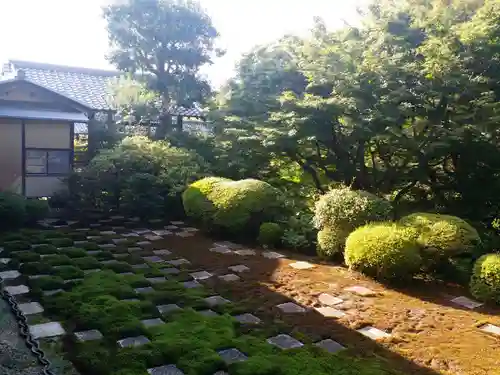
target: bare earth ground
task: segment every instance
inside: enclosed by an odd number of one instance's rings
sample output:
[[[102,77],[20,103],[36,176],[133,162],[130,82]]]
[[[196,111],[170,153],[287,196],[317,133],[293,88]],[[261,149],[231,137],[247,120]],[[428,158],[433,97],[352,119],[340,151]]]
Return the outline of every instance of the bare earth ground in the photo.
[[[302,333],[311,340],[322,338],[332,338],[357,353],[373,353],[387,359],[406,374],[500,375],[500,337],[487,334],[477,328],[480,324],[489,323],[500,326],[500,309],[481,307],[474,310],[465,309],[450,302],[451,298],[468,294],[462,287],[442,286],[416,281],[402,290],[395,290],[334,264],[320,263],[317,259],[283,251],[286,258],[276,260],[264,258],[257,249],[257,256],[241,256],[233,254],[221,254],[208,251],[213,245],[213,241],[200,235],[190,238],[168,237],[161,245],[177,254],[190,260],[194,267],[220,275],[231,273],[226,267],[241,264],[247,265],[251,270],[241,274],[242,280],[234,283],[227,283],[213,278],[206,281],[225,297],[242,303],[258,316],[269,321],[284,322],[293,325],[295,331]],[[311,308],[319,306],[318,297],[322,292],[343,298],[345,302],[336,306],[348,314],[341,319],[325,318],[313,309],[304,314],[282,314],[275,306],[283,302],[292,301]],[[392,337],[376,342],[361,335],[355,330],[370,324],[389,333]],[[353,285],[365,286],[378,293],[371,297],[361,297],[342,290]],[[298,260],[305,260],[316,265],[313,269],[297,270],[288,265]],[[156,241],[155,248],[162,247]]]

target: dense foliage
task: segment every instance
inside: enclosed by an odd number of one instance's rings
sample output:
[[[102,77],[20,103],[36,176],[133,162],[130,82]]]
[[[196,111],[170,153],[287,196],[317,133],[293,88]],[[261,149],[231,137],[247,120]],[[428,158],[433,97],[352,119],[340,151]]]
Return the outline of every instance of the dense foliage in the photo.
[[[265,222],[260,225],[258,238],[257,239],[260,244],[266,246],[273,247],[279,244],[281,240],[282,234],[283,236],[283,231],[280,225],[276,223],[269,222]]]
[[[5,191],[0,193],[0,231],[6,229],[17,228],[26,224],[31,225],[47,217],[49,213],[49,207],[46,200],[36,199],[27,199],[20,195],[15,193]]]
[[[470,284],[470,289],[472,294],[481,301],[494,302],[500,304],[500,254],[486,254],[478,259],[474,267],[474,268]]]

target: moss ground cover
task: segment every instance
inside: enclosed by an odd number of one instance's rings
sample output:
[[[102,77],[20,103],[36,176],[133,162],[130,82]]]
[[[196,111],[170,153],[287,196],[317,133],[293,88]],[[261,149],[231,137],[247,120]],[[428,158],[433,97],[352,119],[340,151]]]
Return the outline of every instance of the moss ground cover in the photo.
[[[302,337],[305,347],[284,352],[266,342],[267,338],[280,332],[281,325],[267,324],[251,329],[238,323],[232,315],[250,311],[235,303],[211,307],[219,315],[211,317],[199,313],[209,308],[204,298],[214,294],[209,287],[187,289],[181,282],[192,280],[188,273],[195,271],[188,265],[179,265],[180,274],[169,274],[165,280],[157,279],[166,275],[162,270],[169,264],[145,261],[143,257],[154,255],[152,249],[165,246],[165,241],[128,254],[127,247],[133,243],[124,242],[111,249],[101,250],[92,244],[113,243],[111,236],[94,239],[79,247],[73,241],[84,241],[89,232],[66,230],[25,233],[0,240],[0,244],[15,261],[10,267],[18,268],[30,289],[30,295],[22,297],[26,300],[40,301],[45,309],[43,314],[32,318],[32,322],[60,321],[68,334],[56,345],[52,344],[51,349],[60,352],[74,364],[81,374],[126,375],[146,375],[148,368],[174,364],[187,375],[204,374],[211,375],[220,370],[228,371],[232,375],[310,374],[319,375],[335,373],[349,375],[396,374],[386,362],[373,358],[357,358],[348,350],[332,355],[314,346]],[[248,357],[247,361],[230,364],[224,362],[218,351],[235,347]],[[72,332],[98,329],[104,337],[99,341],[78,342]],[[117,340],[142,335],[149,339],[149,343],[139,347],[119,348]],[[161,318],[164,324],[148,328],[141,320]],[[158,306],[172,304],[179,306],[179,310],[160,313]],[[137,293],[136,288],[152,288],[143,293]],[[47,295],[43,292],[61,289],[59,293]],[[39,244],[47,241],[51,243],[32,248],[31,244]],[[116,253],[126,255],[115,262]],[[72,279],[84,279],[80,282],[67,282]],[[132,267],[147,264],[146,268]],[[63,364],[61,368],[70,373]]]

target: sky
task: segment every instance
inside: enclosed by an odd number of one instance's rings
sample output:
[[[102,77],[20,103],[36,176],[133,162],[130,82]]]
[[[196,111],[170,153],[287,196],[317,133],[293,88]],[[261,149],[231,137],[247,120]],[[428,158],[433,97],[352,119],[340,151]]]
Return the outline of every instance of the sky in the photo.
[[[92,68],[112,69],[105,57],[108,50],[107,32],[101,14],[101,7],[110,0],[0,0],[2,4],[0,15],[0,64],[10,59],[15,59]],[[322,17],[330,29],[342,27],[344,21],[355,22],[357,18],[356,7],[367,0],[199,0],[211,18],[220,35],[218,45],[226,50],[226,56],[215,60],[213,65],[203,70],[215,88],[218,87],[233,75],[235,65],[241,55],[250,50],[253,46],[270,42],[286,34],[305,35],[311,27],[315,16]]]

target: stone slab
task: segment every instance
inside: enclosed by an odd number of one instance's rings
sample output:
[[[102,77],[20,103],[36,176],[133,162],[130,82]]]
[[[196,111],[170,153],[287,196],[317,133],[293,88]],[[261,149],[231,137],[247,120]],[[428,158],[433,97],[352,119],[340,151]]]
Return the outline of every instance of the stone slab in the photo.
[[[178,225],[176,226],[183,225],[186,223],[184,221],[171,221],[170,223],[173,225]]]
[[[134,269],[146,269],[150,267],[146,264],[135,264],[130,266]]]
[[[96,240],[101,238],[101,236],[91,235],[92,236],[87,236],[87,239],[90,240]]]
[[[149,229],[144,228],[141,228],[133,230],[133,232],[139,235],[141,235],[151,232],[151,230]]]
[[[102,252],[101,250],[88,250],[87,253],[89,255],[96,255]]]
[[[254,315],[249,313],[245,313],[245,314],[238,315],[234,317],[237,321],[243,324],[259,324],[261,323],[261,319],[260,319]]]
[[[169,250],[163,249],[159,250],[155,250],[152,252],[156,255],[161,256],[159,255],[167,256],[172,254]]]
[[[234,272],[239,273],[246,272],[250,270],[250,268],[245,265],[234,265],[236,266],[232,266],[228,267],[229,270]]]
[[[160,314],[167,314],[176,311],[181,310],[181,307],[176,304],[169,304],[165,305],[161,305],[157,306],[157,308]]]
[[[172,267],[168,267],[170,268],[164,268],[160,269],[160,272],[166,275],[172,275],[179,274],[180,272],[180,270],[176,268]]]
[[[226,299],[221,296],[217,295],[213,296],[211,296],[204,299],[205,302],[211,307],[212,307],[225,304],[230,303],[230,301]]]
[[[100,269],[86,269],[88,270],[83,270],[84,274],[90,274],[94,273],[99,272],[102,270]]]
[[[129,256],[129,254],[127,253],[114,253],[116,254],[112,254],[114,258],[118,259],[123,258],[125,258]]]
[[[266,258],[271,259],[275,259],[284,258],[285,256],[283,254],[271,251],[267,251],[262,253],[262,255]]]
[[[167,263],[168,263],[174,266],[178,266],[184,264],[190,264],[190,263],[187,259],[181,258],[177,259],[167,261]]]
[[[115,244],[102,244],[98,245],[101,249],[113,249],[117,247]]]
[[[240,278],[238,275],[232,274],[228,274],[224,275],[218,276],[219,279],[226,282],[235,282],[240,280]]]
[[[299,261],[297,262],[291,263],[290,265],[292,268],[301,270],[314,268],[316,266],[308,262],[303,261]]]
[[[46,296],[51,296],[61,292],[65,292],[64,291],[63,289],[56,289],[52,290],[49,290],[43,291],[43,294]]]
[[[83,245],[89,243],[89,241],[85,240],[76,240],[75,242],[74,240],[74,245],[77,246]]]
[[[341,318],[347,315],[343,311],[330,307],[321,307],[319,308],[315,308],[316,311],[325,317],[334,318]]]
[[[114,231],[100,231],[100,235],[105,236],[114,235],[118,234]]]
[[[496,326],[492,324],[485,324],[479,327],[482,331],[493,334],[499,336],[500,336],[500,326]]]
[[[306,309],[303,307],[292,302],[288,302],[278,305],[277,304],[277,308],[281,310],[282,312],[287,313],[302,313],[306,312]]]
[[[132,276],[136,274],[132,272],[121,272],[123,273],[119,273],[119,275],[124,276]]]
[[[314,345],[319,347],[329,352],[330,353],[334,353],[345,349],[346,348],[337,342],[331,339],[326,339],[321,341],[314,344]]]
[[[450,301],[452,302],[466,308],[470,309],[474,309],[483,306],[483,303],[478,302],[468,298],[464,296],[454,298]]]
[[[50,323],[38,324],[29,326],[29,331],[34,339],[59,336],[66,334],[64,329],[59,322],[48,322]]]
[[[88,341],[92,341],[101,340],[103,337],[102,333],[98,330],[94,329],[92,330],[77,332],[74,333],[74,334],[78,341],[83,342]]]
[[[267,342],[272,345],[279,347],[281,349],[289,349],[298,348],[303,346],[305,345],[301,342],[290,336],[286,334],[280,334],[278,335],[267,339]]]
[[[121,236],[127,238],[134,237],[139,237],[140,235],[136,233],[132,232],[128,233],[121,234],[123,235]]]
[[[143,257],[144,260],[149,262],[156,263],[160,263],[165,261],[164,259],[158,256],[154,255],[155,256],[147,256]]]
[[[204,310],[198,311],[198,313],[206,317],[214,317],[220,315],[214,311],[210,309],[206,309],[208,310]]]
[[[157,236],[163,236],[170,235],[173,233],[170,231],[165,229],[161,229],[159,230],[154,230],[152,233]]]
[[[378,294],[374,291],[370,289],[363,286],[354,286],[345,288],[344,287],[344,291],[350,292],[364,297],[373,296],[377,295]]]
[[[147,234],[143,236],[145,237],[143,238],[145,238],[149,241],[156,241],[161,240],[164,238],[160,236],[157,235]]]
[[[113,242],[118,245],[118,244],[125,243],[129,241],[127,238],[115,238],[117,239],[112,239]]]
[[[100,262],[101,264],[106,265],[113,264],[117,264],[121,262],[116,259],[112,259],[110,260],[105,260]]]
[[[11,258],[0,258],[0,264],[4,264],[4,265],[8,264],[11,260]]]
[[[229,348],[231,349],[227,349],[219,351],[218,353],[224,362],[228,365],[238,362],[247,361],[248,357],[237,349],[235,348]]]
[[[136,347],[144,345],[150,342],[150,341],[147,337],[143,336],[138,336],[136,337],[130,337],[122,339],[117,341],[117,343],[121,348],[130,347]]]
[[[183,229],[186,232],[192,232],[194,233],[199,231],[199,229],[191,227],[187,227]]]
[[[181,237],[185,238],[194,236],[194,234],[195,233],[191,232],[181,231],[183,232],[179,232],[175,233],[175,235]]]
[[[150,241],[140,241],[135,244],[142,247],[144,247],[148,246],[152,244]]]
[[[134,289],[136,293],[140,294],[151,293],[155,291],[152,287],[139,287],[141,288],[136,288]]]
[[[236,250],[237,249],[242,249],[243,247],[242,245],[238,244],[228,241],[224,241],[220,242],[217,242],[213,244],[216,246],[228,247],[228,248]]]
[[[24,285],[18,285],[16,286],[8,286],[4,287],[4,290],[13,296],[18,295],[26,294],[29,293],[30,290],[28,286]]]
[[[383,338],[390,337],[390,334],[387,333],[377,328],[371,326],[367,326],[357,330],[357,331],[365,336],[370,338],[374,340],[382,339]]]
[[[23,303],[18,305],[21,312],[25,315],[29,315],[41,313],[45,310],[44,309],[38,302],[31,302],[27,303]]]
[[[144,250],[140,247],[129,247],[127,250],[129,253],[138,252]]]
[[[326,293],[323,293],[319,295],[318,299],[321,304],[329,306],[333,306],[341,303],[345,301],[344,300],[340,298],[336,297]]]
[[[189,289],[196,288],[204,286],[197,281],[195,280],[191,281],[187,281],[182,283],[182,284],[185,288]]]
[[[165,229],[170,231],[179,229],[179,227],[175,225],[168,225],[164,227]]]
[[[200,272],[196,272],[189,274],[196,280],[205,280],[211,278],[213,275],[210,273],[206,271],[198,271]]]
[[[223,254],[227,254],[232,253],[232,250],[228,249],[230,248],[219,246],[215,246],[217,247],[210,248],[209,251],[212,252]]]
[[[166,323],[161,319],[159,318],[155,318],[153,319],[149,319],[141,320],[141,323],[146,327],[152,327],[162,325]]]
[[[166,277],[150,277],[145,279],[150,282],[152,284],[156,284],[163,283],[167,281],[165,278]]]
[[[254,256],[256,255],[256,251],[249,249],[241,249],[239,250],[235,250],[234,253],[241,256]]]
[[[15,279],[21,276],[20,272],[19,272],[16,270],[8,270],[10,271],[6,271],[0,272],[0,278],[4,280]]]
[[[148,369],[147,371],[149,375],[183,375],[185,374],[174,365],[165,365],[167,366],[162,366]]]

